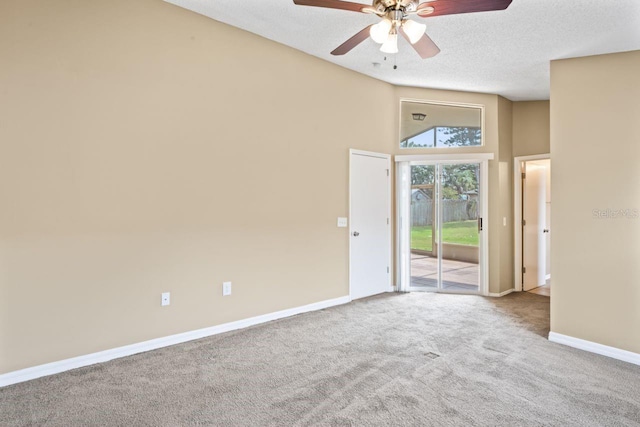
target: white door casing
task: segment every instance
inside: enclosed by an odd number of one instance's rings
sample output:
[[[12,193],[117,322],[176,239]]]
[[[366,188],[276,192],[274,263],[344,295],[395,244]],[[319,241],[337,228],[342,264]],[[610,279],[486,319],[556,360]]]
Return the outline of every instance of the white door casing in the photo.
[[[391,259],[390,210],[391,206],[390,191],[390,155],[354,150],[350,150],[350,225],[349,230],[350,248],[349,277],[351,299],[361,298],[392,290],[390,279]]]

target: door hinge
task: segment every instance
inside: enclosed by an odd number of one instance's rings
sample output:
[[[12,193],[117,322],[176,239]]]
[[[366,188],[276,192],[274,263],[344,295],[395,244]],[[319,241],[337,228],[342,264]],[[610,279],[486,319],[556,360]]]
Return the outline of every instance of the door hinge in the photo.
[[[478,232],[482,231],[483,229],[483,221],[482,217],[479,217],[477,221],[478,221]]]
[[[524,218],[522,221],[522,225],[525,226],[526,226],[526,221]]]
[[[389,175],[389,171],[390,173],[389,169],[386,169],[386,173],[388,177]]]
[[[521,174],[522,178],[522,179],[526,179],[526,173],[524,172]]]
[[[389,225],[389,218],[387,218],[386,221],[387,225]]]
[[[391,272],[390,271],[390,269],[388,266],[387,268],[387,273]]]
[[[526,267],[523,266],[522,269],[522,273],[525,274],[526,272]]]

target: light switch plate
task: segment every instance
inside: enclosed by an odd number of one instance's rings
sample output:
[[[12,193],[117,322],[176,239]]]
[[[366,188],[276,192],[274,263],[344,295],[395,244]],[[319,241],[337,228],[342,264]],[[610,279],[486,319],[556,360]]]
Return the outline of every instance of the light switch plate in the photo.
[[[231,295],[232,289],[232,282],[223,282],[223,296],[226,296]]]
[[[337,226],[343,228],[348,226],[348,221],[346,217],[338,217],[337,220]]]
[[[166,306],[170,305],[170,292],[164,292],[163,294],[162,292],[161,302],[161,306]]]

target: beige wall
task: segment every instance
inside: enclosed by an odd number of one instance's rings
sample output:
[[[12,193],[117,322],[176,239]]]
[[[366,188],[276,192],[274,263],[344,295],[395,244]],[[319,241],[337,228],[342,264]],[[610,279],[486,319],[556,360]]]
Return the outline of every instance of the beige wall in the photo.
[[[505,105],[497,96],[394,87],[157,0],[84,2],[77,0],[7,0],[0,3],[0,242],[0,373],[333,298],[348,295],[348,230],[336,228],[336,217],[348,215],[348,148],[397,153],[399,97],[407,97],[485,104],[487,150],[496,152],[496,160],[490,163],[491,262],[490,290],[497,293],[506,286],[500,283],[504,254],[501,250],[501,154],[508,139],[497,118]],[[221,282],[233,281],[233,296],[221,297]],[[171,291],[172,305],[160,308],[160,293]]]
[[[550,152],[550,124],[549,101],[527,101],[523,102],[513,102],[513,157],[539,154],[546,154]]]
[[[391,86],[157,0],[132,1],[13,0],[0,2],[0,201],[0,239],[3,306],[0,373],[332,298],[348,295],[348,231],[336,226],[336,217],[348,215],[348,148],[390,152],[395,135],[387,119],[396,115]],[[233,296],[221,297],[221,282],[233,280]],[[172,306],[160,308],[160,293],[171,291]]]
[[[551,63],[551,142],[553,203],[551,212],[553,228],[551,269],[553,280],[551,304],[551,331],[634,352],[640,353],[640,262],[640,218],[594,218],[594,210],[621,209],[640,210],[640,128],[636,125],[640,112],[640,51],[557,61]]]
[[[514,287],[514,255],[513,210],[513,153],[512,149],[513,143],[513,119],[512,112],[513,102],[499,96],[498,100],[499,126],[499,185],[498,190],[500,198],[499,217],[492,223],[499,228],[500,244],[500,266],[499,293],[504,292]]]

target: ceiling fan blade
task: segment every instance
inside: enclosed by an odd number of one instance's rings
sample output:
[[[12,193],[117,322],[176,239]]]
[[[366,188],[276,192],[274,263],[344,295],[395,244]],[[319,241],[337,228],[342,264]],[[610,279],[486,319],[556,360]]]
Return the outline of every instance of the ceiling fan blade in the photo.
[[[294,4],[299,5],[311,6],[328,8],[346,10],[354,11],[359,12],[363,12],[363,8],[371,8],[371,6],[367,4],[356,3],[338,0],[293,0]]]
[[[408,41],[420,56],[424,59],[432,57],[438,54],[440,50],[430,37],[425,34],[414,44],[411,43],[408,36],[400,26],[400,32],[404,38]]]
[[[332,55],[343,55],[347,53],[370,36],[369,32],[372,25],[369,25],[350,38],[331,52]]]
[[[420,4],[417,8],[417,12],[418,16],[427,17],[465,13],[479,12],[499,10],[504,10],[511,4],[512,0],[438,0],[436,1],[428,1]]]

